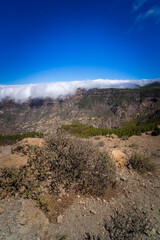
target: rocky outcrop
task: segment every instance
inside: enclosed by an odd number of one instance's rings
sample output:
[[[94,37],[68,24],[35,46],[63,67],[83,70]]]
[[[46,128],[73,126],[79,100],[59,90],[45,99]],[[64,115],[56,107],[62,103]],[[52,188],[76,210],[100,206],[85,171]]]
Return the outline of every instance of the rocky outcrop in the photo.
[[[43,147],[45,144],[45,140],[41,138],[26,138],[13,145],[11,151],[13,153],[23,153],[21,154],[27,155],[30,148],[35,146],[39,147]]]
[[[19,154],[8,154],[6,155],[5,155],[1,157],[0,158],[0,168],[19,168],[26,165],[27,163],[27,157],[18,155]]]
[[[127,163],[127,158],[126,154],[119,150],[113,150],[110,155],[111,157],[111,158],[115,164],[118,168],[123,168]]]

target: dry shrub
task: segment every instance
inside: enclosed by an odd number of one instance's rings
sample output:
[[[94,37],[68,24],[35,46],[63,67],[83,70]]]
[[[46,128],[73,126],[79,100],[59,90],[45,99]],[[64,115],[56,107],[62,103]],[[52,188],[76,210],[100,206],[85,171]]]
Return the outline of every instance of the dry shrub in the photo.
[[[155,167],[153,163],[152,164],[149,158],[150,157],[145,156],[136,153],[132,155],[129,161],[129,163],[132,167],[134,169],[141,173],[144,173],[150,171],[154,171]]]
[[[105,221],[104,227],[106,231],[104,232],[98,233],[98,235],[87,233],[85,233],[85,235],[82,240],[124,240],[153,239],[157,239],[159,238],[155,238],[155,228],[154,228],[156,224],[151,221],[151,219],[148,214],[149,213],[145,213],[142,209],[137,211],[133,210],[127,210],[123,212],[121,212],[115,211],[110,220]]]
[[[127,239],[128,240],[139,239],[143,239],[142,237],[146,236],[151,236],[154,225],[151,221],[149,216],[148,215],[148,214],[141,210],[136,211],[132,210],[124,213],[122,211],[121,213],[117,212],[112,216],[111,215],[111,220],[110,222],[106,222],[105,227],[106,230],[108,231],[110,239],[117,240],[123,240]]]
[[[24,197],[34,199],[37,201],[37,205],[46,211],[49,211],[49,202],[45,196],[55,195],[56,194],[65,191],[74,190],[83,194],[103,195],[104,191],[107,187],[112,186],[115,180],[115,172],[108,156],[106,153],[101,153],[89,143],[78,139],[69,137],[65,135],[54,135],[47,138],[47,144],[42,148],[34,146],[29,147],[27,165],[17,169],[10,169],[8,168],[0,170],[0,199],[5,196],[9,196],[17,194]]]
[[[100,138],[102,137],[97,136],[93,139],[98,140],[102,139]]]
[[[54,173],[53,176],[52,186],[54,190],[58,189],[60,184],[66,189],[73,187],[77,191],[84,193],[88,193],[92,194],[99,195],[103,194],[104,189],[112,185],[115,179],[115,170],[113,166],[107,153],[101,153],[90,143],[76,138],[72,138],[66,135],[54,135],[48,138],[47,142],[48,144],[49,150],[55,152],[56,158],[52,161],[51,166],[51,171]]]
[[[102,147],[105,145],[104,141],[99,141],[97,145],[97,146]]]

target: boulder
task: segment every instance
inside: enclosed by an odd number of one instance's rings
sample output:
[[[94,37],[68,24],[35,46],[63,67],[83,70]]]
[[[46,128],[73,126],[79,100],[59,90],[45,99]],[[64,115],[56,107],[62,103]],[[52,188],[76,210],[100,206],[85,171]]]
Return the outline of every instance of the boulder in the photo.
[[[115,164],[118,168],[123,168],[127,163],[127,158],[126,154],[119,150],[113,150],[110,155],[111,157],[111,158]]]
[[[22,154],[27,155],[29,149],[33,146],[43,147],[45,144],[45,140],[41,138],[26,138],[18,142],[14,145],[12,147],[11,152],[14,153],[24,153]]]
[[[25,156],[21,156],[17,154],[6,154],[8,155],[1,156],[0,159],[0,168],[19,168],[26,165],[27,163],[27,157]]]
[[[153,132],[152,133],[153,137],[154,136],[160,135],[160,125],[157,125]]]

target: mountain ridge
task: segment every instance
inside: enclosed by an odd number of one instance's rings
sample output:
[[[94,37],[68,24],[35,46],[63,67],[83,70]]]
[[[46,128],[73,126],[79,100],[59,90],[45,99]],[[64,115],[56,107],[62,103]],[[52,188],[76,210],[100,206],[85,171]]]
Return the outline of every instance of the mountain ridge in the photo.
[[[40,98],[30,99],[23,103],[17,103],[8,98],[0,102],[0,134],[12,134],[35,130],[45,132],[55,132],[60,125],[65,124],[71,124],[77,122],[94,126],[95,127],[102,127],[112,129],[120,126],[124,122],[131,120],[137,117],[149,114],[153,114],[160,109],[160,82],[156,82],[145,86],[132,89],[117,89],[113,88],[107,89],[93,89],[87,90],[78,88],[75,95],[64,98],[53,99],[51,98]]]

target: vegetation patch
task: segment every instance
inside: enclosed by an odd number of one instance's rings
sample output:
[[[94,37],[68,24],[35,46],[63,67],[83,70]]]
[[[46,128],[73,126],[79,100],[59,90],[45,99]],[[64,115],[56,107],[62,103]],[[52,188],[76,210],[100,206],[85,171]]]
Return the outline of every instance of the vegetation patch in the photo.
[[[53,176],[52,186],[53,190],[58,191],[59,182],[65,189],[68,189],[73,186],[75,190],[85,194],[99,195],[103,195],[104,191],[107,187],[111,186],[115,180],[115,170],[113,166],[107,153],[100,152],[90,143],[76,138],[72,138],[68,136],[61,134],[63,135],[54,135],[48,139],[48,145],[50,150],[56,154],[56,157],[51,166],[51,171],[54,173]]]
[[[111,220],[110,222],[106,222],[105,227],[106,230],[108,231],[110,239],[113,240],[120,240],[125,239],[129,240],[138,239],[142,239],[142,237],[147,235],[150,236],[154,226],[153,225],[150,220],[150,217],[141,210],[137,211],[133,211],[134,210],[125,213],[121,213],[117,212],[112,216],[111,215]]]
[[[87,108],[87,109],[93,107],[93,105],[106,102],[109,105],[113,107],[118,107],[118,106],[125,110],[126,110],[126,108],[125,104],[131,103],[135,100],[136,96],[141,101],[142,101],[148,97],[152,97],[153,99],[159,97],[160,97],[160,94],[159,83],[155,83],[155,85],[149,85],[144,87],[140,87],[133,89],[92,89],[88,91],[87,95],[84,96],[77,104],[80,109]]]
[[[138,118],[134,120],[123,123],[123,125],[119,128],[115,129],[97,128],[79,123],[77,123],[69,125],[62,125],[59,129],[67,132],[76,136],[81,137],[85,137],[96,136],[100,135],[105,136],[109,134],[114,134],[121,138],[125,140],[129,137],[135,135],[139,135],[142,133],[149,131],[153,131],[160,122],[160,115],[159,115],[155,117],[154,114],[151,114],[146,117],[146,116]]]
[[[25,138],[29,138],[38,137],[42,138],[44,135],[43,133],[39,133],[35,131],[31,131],[33,132],[27,132],[22,134],[8,135],[0,135],[0,145],[11,145]]]
[[[59,134],[61,135],[53,135],[47,138],[47,144],[43,147],[30,146],[27,165],[18,169],[8,169],[10,168],[0,169],[0,200],[6,196],[19,195],[27,198],[31,198],[37,201],[37,206],[44,210],[46,212],[50,212],[51,203],[51,199],[63,192],[68,193],[66,192],[72,191],[84,194],[89,194],[97,196],[102,196],[105,192],[106,188],[113,187],[115,180],[115,167],[113,166],[107,153],[100,152],[88,142],[75,138]]]
[[[149,171],[153,171],[155,168],[154,164],[152,163],[151,162],[149,158],[150,157],[143,156],[140,154],[135,153],[134,156],[133,154],[129,161],[129,163],[132,167],[134,169],[141,173],[145,173]]]
[[[136,210],[138,211],[130,210],[123,212],[114,211],[116,212],[112,215],[111,215],[110,219],[106,220],[104,226],[105,232],[94,235],[89,233],[85,233],[84,240],[100,240],[104,239],[117,240],[131,240],[144,239],[148,239],[148,237],[152,237],[155,233],[154,224],[152,224],[148,213],[143,212],[143,210]]]

